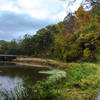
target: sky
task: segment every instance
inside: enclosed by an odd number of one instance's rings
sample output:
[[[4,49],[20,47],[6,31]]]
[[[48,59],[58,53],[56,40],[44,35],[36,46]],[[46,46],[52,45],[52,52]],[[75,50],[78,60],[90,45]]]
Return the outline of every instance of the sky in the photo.
[[[63,0],[0,0],[0,40],[6,40],[8,41],[14,39],[18,39],[22,38],[25,34],[30,34],[32,35],[36,33],[36,31],[48,25],[52,25],[58,23],[56,22],[62,21],[69,11],[73,11],[72,12],[76,11],[79,7],[83,0],[66,0],[66,2]]]

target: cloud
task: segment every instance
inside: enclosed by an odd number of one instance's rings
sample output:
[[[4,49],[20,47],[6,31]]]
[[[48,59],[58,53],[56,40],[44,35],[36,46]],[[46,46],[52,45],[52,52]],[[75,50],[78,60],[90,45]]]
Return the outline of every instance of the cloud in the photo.
[[[29,14],[34,17],[42,19],[44,18],[44,19],[49,16],[53,17],[57,15],[55,14],[61,13],[63,10],[65,13],[63,5],[61,1],[62,0],[5,0],[0,3],[1,4],[3,5],[1,6],[0,9],[1,10],[5,11],[4,10],[17,12],[18,13],[25,13]]]
[[[28,33],[30,32],[31,34],[33,30],[33,34],[35,29],[36,30],[46,26],[47,25],[56,23],[52,21],[48,18],[44,20],[44,19],[33,18],[33,17],[27,14],[22,14],[9,11],[1,11],[0,14],[0,40],[1,38],[3,39],[7,38],[7,35],[9,39],[9,34],[11,39],[14,35],[14,33],[16,37],[16,34],[20,33],[24,33],[24,34],[28,32]]]
[[[0,14],[0,25],[1,23],[0,27],[1,25],[0,30],[2,31],[6,31],[10,30],[8,31],[13,32],[17,31],[17,32],[21,31],[25,31],[33,29],[36,29],[46,26],[46,25],[54,23],[55,22],[50,21],[49,18],[44,20],[44,19],[33,18],[33,17],[29,15],[24,13],[24,14],[17,13],[9,11],[1,11]]]
[[[63,19],[66,14],[66,11],[65,13],[64,8],[61,1],[59,0],[0,0],[0,39],[10,40],[16,37],[17,39],[20,36],[25,35],[23,34],[29,33],[34,34],[36,31],[37,30],[48,25],[54,24]]]
[[[62,21],[67,14],[70,10],[73,12],[77,10],[80,6],[83,1],[84,0],[0,0],[0,39],[10,40],[14,38],[19,38],[17,37],[22,36],[27,33],[34,34],[36,31],[37,30],[48,25],[54,24],[60,21]],[[67,2],[62,2],[65,1]]]

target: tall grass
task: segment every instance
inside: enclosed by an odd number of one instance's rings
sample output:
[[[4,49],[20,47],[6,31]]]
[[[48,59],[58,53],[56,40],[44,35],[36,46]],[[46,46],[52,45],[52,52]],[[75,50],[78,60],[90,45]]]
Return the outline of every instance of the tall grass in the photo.
[[[35,85],[31,85],[27,84],[23,86],[26,86],[19,91],[19,87],[21,86],[18,86],[14,89],[16,96],[14,96],[12,90],[11,92],[12,96],[10,96],[8,92],[2,93],[0,94],[4,95],[5,99],[6,100],[95,100],[95,98],[100,88],[100,67],[98,65],[91,63],[68,63],[70,64],[66,64],[66,68],[65,71],[58,70],[48,71],[43,71],[39,73],[51,74],[50,75],[50,77],[49,77],[45,80],[41,82],[37,82]],[[17,97],[17,98],[14,97],[18,96]],[[65,66],[64,67],[65,69]]]
[[[62,88],[64,89],[60,90],[60,95],[65,98],[67,99],[64,99],[64,100],[68,99],[66,100],[95,100],[96,94],[97,96],[98,91],[100,88],[100,67],[98,65],[90,63],[80,63],[82,64],[76,63],[72,63],[68,64],[67,72],[67,76],[65,80],[63,85],[61,86],[60,84],[61,88]]]
[[[26,90],[22,85],[18,84],[17,83],[16,87],[13,88],[9,90],[3,89],[0,90],[0,99],[3,100],[24,100],[22,99],[26,98],[27,93]]]

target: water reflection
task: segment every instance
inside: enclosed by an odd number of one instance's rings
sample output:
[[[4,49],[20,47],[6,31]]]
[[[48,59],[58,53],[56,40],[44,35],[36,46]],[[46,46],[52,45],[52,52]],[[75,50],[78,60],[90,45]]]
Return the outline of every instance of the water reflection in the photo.
[[[12,98],[14,95],[15,99],[16,100],[17,100],[17,97],[15,92],[16,92],[15,90],[17,89],[17,92],[21,90],[23,87],[24,89],[23,84],[27,83],[25,84],[34,84],[38,81],[40,81],[46,78],[48,76],[44,74],[40,74],[37,72],[44,70],[48,70],[48,68],[37,68],[33,67],[35,68],[31,67],[17,66],[15,64],[7,63],[0,63],[0,100],[5,100],[5,97],[1,95],[3,94],[1,93],[5,94],[7,93]],[[25,78],[29,79],[26,81]]]
[[[11,98],[15,97],[17,100],[16,89],[19,91],[21,91],[22,88],[24,88],[23,85],[23,80],[21,78],[17,77],[12,78],[4,76],[1,77],[0,75],[0,94],[1,92],[0,96],[0,100],[5,100],[5,95],[7,95]]]
[[[2,90],[5,89],[9,91],[12,89],[14,89],[18,84],[22,85],[23,84],[23,80],[21,78],[17,77],[12,78],[4,76],[1,77],[0,75],[0,90],[4,91]]]

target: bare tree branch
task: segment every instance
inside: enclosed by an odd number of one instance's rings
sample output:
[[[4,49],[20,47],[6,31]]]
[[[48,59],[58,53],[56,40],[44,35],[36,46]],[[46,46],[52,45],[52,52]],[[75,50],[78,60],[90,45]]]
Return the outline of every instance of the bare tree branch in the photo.
[[[91,0],[91,5],[93,5],[100,4],[100,0]]]
[[[83,7],[84,10],[87,11],[91,10],[93,7],[94,6],[98,4],[100,4],[100,0],[82,0],[84,1],[80,2],[80,7]],[[74,5],[74,3],[78,0],[70,0],[72,1],[65,0],[61,0],[67,2],[68,2],[66,6],[68,7],[66,7],[68,11],[67,14],[67,16],[63,19],[66,20],[70,18],[70,16],[72,16],[77,17],[75,16],[75,12],[72,12],[70,9],[70,7]]]

